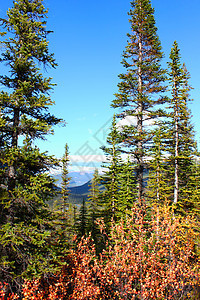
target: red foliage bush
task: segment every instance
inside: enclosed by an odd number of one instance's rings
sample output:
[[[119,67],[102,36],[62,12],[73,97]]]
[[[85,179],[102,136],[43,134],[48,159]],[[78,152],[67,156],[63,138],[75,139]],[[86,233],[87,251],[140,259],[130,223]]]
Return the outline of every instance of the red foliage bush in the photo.
[[[150,221],[145,221],[146,216],[143,209],[135,206],[132,217],[125,222],[112,225],[109,245],[107,250],[98,259],[95,255],[94,247],[90,245],[89,238],[84,240],[79,244],[78,251],[74,253],[76,269],[76,276],[74,282],[74,290],[71,299],[158,299],[189,299],[195,287],[199,285],[199,264],[194,252],[194,240],[193,221],[188,217],[185,221],[180,218],[173,218],[170,212],[166,209],[159,211],[154,211]]]
[[[62,270],[60,274],[54,277],[29,282],[25,282],[23,292],[23,300],[55,299],[64,300],[79,300],[134,299],[193,299],[197,300],[199,295],[195,295],[196,288],[200,286],[199,277],[199,261],[194,252],[194,247],[195,233],[193,229],[193,220],[189,217],[183,220],[180,217],[174,218],[171,214],[168,209],[156,210],[152,213],[150,220],[146,216],[143,209],[136,205],[131,218],[118,224],[112,224],[111,231],[107,247],[99,257],[95,252],[95,247],[90,238],[83,238],[77,247],[77,251],[71,251],[71,253],[66,259],[66,265]],[[101,222],[102,230],[103,226]]]

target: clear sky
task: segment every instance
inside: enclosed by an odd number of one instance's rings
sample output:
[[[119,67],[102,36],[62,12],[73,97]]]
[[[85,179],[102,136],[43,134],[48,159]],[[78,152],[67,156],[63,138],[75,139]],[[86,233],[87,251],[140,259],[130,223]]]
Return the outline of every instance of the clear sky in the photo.
[[[58,157],[62,157],[66,141],[69,146],[69,150],[73,160],[77,160],[81,153],[85,158],[85,165],[89,166],[93,164],[89,156],[93,155],[93,161],[97,160],[102,152],[98,149],[105,142],[113,112],[110,106],[114,93],[117,92],[118,74],[124,70],[120,64],[122,52],[125,48],[127,39],[126,35],[130,28],[127,13],[130,8],[130,0],[103,0],[99,1],[91,0],[44,0],[45,7],[49,8],[47,28],[55,32],[49,36],[50,44],[50,50],[54,52],[58,67],[54,70],[49,69],[46,75],[53,77],[53,81],[57,84],[52,95],[56,104],[51,110],[56,116],[64,119],[67,123],[66,127],[56,127],[54,136],[47,137],[47,141],[37,143],[43,151],[48,150],[50,154],[54,154]],[[165,68],[173,41],[177,40],[181,51],[182,59],[191,75],[191,85],[195,88],[192,92],[193,103],[191,107],[198,143],[200,138],[200,125],[199,118],[200,78],[199,74],[200,66],[199,50],[200,46],[200,20],[199,16],[200,6],[200,0],[152,0],[152,5],[155,9],[156,24],[158,28],[158,33],[165,55],[163,66]],[[12,4],[12,0],[7,0],[1,2],[0,11],[0,17],[5,17],[6,11]]]

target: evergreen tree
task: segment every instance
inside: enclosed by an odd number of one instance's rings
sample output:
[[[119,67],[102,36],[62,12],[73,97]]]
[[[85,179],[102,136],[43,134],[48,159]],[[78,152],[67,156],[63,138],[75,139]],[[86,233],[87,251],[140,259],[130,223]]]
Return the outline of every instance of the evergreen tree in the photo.
[[[131,210],[133,206],[133,205],[137,198],[136,179],[134,168],[134,163],[130,161],[130,158],[128,157],[127,161],[123,162],[121,167],[121,171],[119,175],[119,189],[118,194],[119,192],[118,203],[118,218],[125,218],[128,216],[126,215],[131,215]]]
[[[150,206],[155,202],[158,206],[161,205],[166,204],[166,201],[169,201],[173,187],[172,183],[170,179],[173,175],[172,175],[174,171],[170,172],[170,166],[168,162],[168,152],[166,151],[168,147],[169,137],[168,128],[169,124],[169,120],[165,120],[157,122],[152,146],[150,150],[149,163],[149,176],[147,189],[146,193]]]
[[[73,220],[73,228],[72,232],[75,234],[77,234],[78,223],[78,219],[77,206],[75,205],[74,204],[72,208]]]
[[[61,185],[62,191],[61,189],[62,199],[62,210],[65,215],[66,215],[68,207],[69,207],[68,199],[69,197],[69,183],[71,178],[69,176],[68,166],[69,164],[69,155],[68,146],[66,143],[65,148],[65,153],[63,157],[61,163],[62,161],[62,180]]]
[[[169,149],[169,159],[171,170],[173,167],[174,177],[174,190],[173,203],[178,205],[182,209],[187,211],[187,207],[186,202],[190,202],[188,196],[188,187],[191,176],[194,163],[194,158],[197,154],[196,145],[194,138],[194,130],[190,120],[191,116],[188,106],[188,102],[190,101],[190,97],[189,93],[191,88],[188,82],[190,77],[185,65],[181,65],[180,51],[177,42],[175,41],[171,50],[169,66],[169,80],[172,90],[171,106],[173,110],[171,115],[172,119],[171,124],[171,134],[172,140]]]
[[[61,198],[58,205],[57,206],[57,219],[58,223],[57,228],[59,233],[58,234],[59,245],[60,249],[64,249],[62,251],[63,255],[68,251],[69,245],[70,244],[72,244],[73,224],[73,214],[71,205],[69,203],[69,184],[70,180],[68,168],[69,162],[69,155],[68,146],[66,143],[65,148],[65,152],[62,159],[61,158],[62,170],[62,174],[61,179],[62,177],[61,186]]]
[[[193,195],[192,186],[194,187],[194,177],[198,178],[195,165],[195,156],[199,153],[197,153],[193,127],[191,124],[191,115],[187,105],[190,100],[189,93],[191,89],[189,85],[189,74],[184,64],[181,65],[180,51],[177,42],[174,42],[170,56],[169,69],[169,81],[171,86],[172,96],[169,107],[168,117],[156,123],[156,128],[150,155],[151,159],[150,164],[150,172],[147,196],[154,202],[156,201],[158,205],[162,204],[167,201],[171,201],[179,212],[188,213],[196,206]]]
[[[198,226],[200,218],[200,170],[199,153],[194,160],[189,178],[188,183],[186,187],[187,199],[184,199],[184,212],[188,213],[186,214],[191,214],[196,217],[197,221],[198,219],[197,226],[197,230],[199,233],[199,226]],[[199,242],[198,240],[198,244],[199,246]]]
[[[82,204],[80,208],[76,222],[76,226],[77,234],[79,239],[88,234],[88,216],[86,204],[86,200],[87,199],[83,198]]]
[[[163,114],[160,105],[167,100],[159,95],[166,90],[162,83],[165,79],[165,72],[161,67],[160,62],[163,56],[159,39],[157,33],[157,29],[155,25],[154,14],[154,10],[151,6],[150,0],[135,0],[131,2],[131,9],[129,13],[131,26],[131,32],[128,36],[129,40],[123,55],[122,65],[126,68],[126,73],[120,74],[119,77],[121,81],[118,85],[120,91],[116,94],[116,98],[111,105],[116,108],[120,108],[120,112],[117,117],[123,118],[127,118],[132,121],[134,118],[136,125],[133,121],[130,125],[124,126],[123,132],[124,138],[124,145],[130,148],[129,152],[136,161],[136,168],[138,184],[138,198],[141,199],[144,193],[144,184],[143,175],[145,167],[145,159],[152,135],[150,128],[144,122],[152,123],[154,118],[158,117]]]
[[[3,26],[9,37],[2,42],[2,49],[1,62],[5,63],[10,69],[8,75],[0,76],[0,84],[6,88],[0,94],[0,163],[1,167],[0,176],[0,226],[0,280],[8,281],[16,287],[21,282],[21,278],[27,276],[36,276],[42,273],[53,271],[54,264],[57,259],[57,251],[54,247],[56,236],[54,222],[55,216],[45,203],[52,198],[55,192],[53,179],[48,175],[47,171],[58,163],[54,158],[46,153],[40,153],[39,149],[33,146],[33,142],[37,139],[45,139],[46,134],[53,133],[52,126],[58,124],[61,120],[50,114],[48,109],[53,103],[49,95],[53,85],[50,78],[45,78],[40,71],[39,66],[43,65],[45,68],[49,66],[54,68],[56,65],[53,54],[49,53],[48,47],[46,23],[47,10],[43,7],[43,0],[16,0],[7,13],[7,19],[0,19]]]
[[[109,134],[107,139],[108,147],[102,147],[103,150],[106,156],[106,161],[103,166],[107,169],[102,176],[100,181],[105,189],[101,196],[101,200],[103,208],[103,213],[105,221],[108,226],[112,218],[116,220],[117,218],[118,210],[119,188],[119,175],[121,171],[122,160],[121,159],[121,152],[119,144],[121,140],[121,136],[117,128],[116,124],[116,120],[115,115],[113,118],[111,131]]]
[[[71,236],[74,232],[74,225],[75,221],[74,216],[74,209],[72,203],[69,203],[67,214],[68,219],[69,229]]]
[[[93,177],[91,181],[89,193],[88,198],[88,230],[91,234],[91,235],[96,245],[98,238],[99,233],[99,228],[97,224],[96,223],[97,218],[100,216],[100,211],[99,202],[100,197],[99,182],[99,178],[98,169],[95,169],[95,171]]]

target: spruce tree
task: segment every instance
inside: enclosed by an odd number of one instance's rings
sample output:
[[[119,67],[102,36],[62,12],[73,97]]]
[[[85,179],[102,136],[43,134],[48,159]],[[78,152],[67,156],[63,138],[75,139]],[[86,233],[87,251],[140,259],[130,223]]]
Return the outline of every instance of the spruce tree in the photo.
[[[193,163],[191,171],[192,171],[189,176],[189,180],[187,185],[186,187],[186,191],[187,199],[185,199],[184,204],[184,212],[188,213],[186,214],[191,214],[198,220],[197,225],[197,231],[199,231],[199,227],[198,225],[200,218],[200,168],[199,153],[195,158]]]
[[[199,153],[197,153],[193,127],[191,123],[191,114],[188,108],[188,103],[191,99],[189,93],[191,89],[189,82],[190,77],[185,65],[181,63],[180,51],[177,42],[174,42],[170,55],[169,70],[169,80],[172,96],[169,104],[167,117],[156,123],[156,128],[150,155],[150,170],[148,188],[147,194],[149,199],[159,205],[168,202],[173,204],[179,212],[188,213],[194,208],[193,194],[191,186],[194,186],[194,177],[193,173],[195,173],[195,156]],[[195,178],[198,178],[197,173]]]
[[[112,127],[107,139],[108,146],[101,147],[106,155],[106,161],[103,166],[106,170],[102,176],[100,182],[104,186],[104,191],[102,192],[101,199],[103,211],[104,218],[107,225],[109,225],[112,218],[115,220],[117,219],[118,211],[119,189],[119,175],[121,171],[121,167],[122,163],[120,146],[121,138],[120,133],[117,128],[115,114],[112,122]]]
[[[72,217],[73,221],[73,225],[72,230],[73,228],[72,232],[75,234],[77,234],[78,222],[78,217],[77,206],[75,205],[73,205],[72,210],[73,219]]]
[[[83,198],[82,205],[81,205],[76,221],[76,227],[78,238],[80,239],[88,234],[88,216],[86,204],[86,200],[84,196]]]
[[[62,180],[61,185],[62,203],[62,210],[65,216],[67,214],[67,210],[69,206],[68,200],[69,196],[69,183],[71,178],[69,176],[68,165],[69,167],[69,155],[68,146],[66,143],[65,148],[65,152],[63,157],[61,161],[62,165]]]
[[[39,67],[56,67],[53,54],[49,53],[47,37],[49,32],[46,28],[47,11],[43,5],[43,0],[15,0],[12,8],[8,10],[6,19],[1,19],[1,23],[7,33],[7,38],[2,43],[1,62],[7,64],[9,72],[5,75],[0,75],[0,82],[4,89],[0,94],[0,163],[1,167],[0,176],[0,206],[1,222],[0,235],[0,280],[8,281],[15,287],[21,283],[21,278],[29,276],[37,276],[47,272],[53,272],[57,257],[57,250],[54,246],[56,237],[56,233],[54,223],[55,215],[48,207],[47,202],[55,195],[54,180],[47,174],[50,168],[58,164],[57,160],[46,152],[42,154],[33,143],[36,139],[44,139],[47,134],[53,133],[52,127],[62,121],[49,113],[49,108],[53,103],[49,94],[53,87],[50,78],[44,78]]]
[[[155,132],[153,139],[153,143],[149,153],[150,154],[149,159],[149,167],[148,184],[146,194],[150,207],[153,203],[159,206],[165,204],[166,206],[166,202],[170,200],[171,194],[173,190],[173,185],[170,179],[173,175],[173,171],[170,171],[170,166],[168,162],[168,157],[169,153],[167,152],[169,139],[171,140],[170,135],[168,131],[169,127],[169,122],[167,119],[157,122]]]
[[[58,223],[57,225],[58,235],[59,245],[60,249],[64,249],[62,251],[63,255],[67,252],[69,248],[69,244],[72,244],[73,224],[73,216],[72,207],[69,203],[69,184],[70,180],[68,168],[69,164],[69,155],[68,146],[66,143],[65,148],[65,152],[62,159],[61,158],[62,170],[62,174],[61,179],[62,177],[61,186],[61,198],[60,198],[56,208],[57,214],[57,219]]]
[[[187,203],[189,201],[189,191],[190,179],[193,172],[192,170],[197,153],[193,127],[191,123],[191,114],[188,108],[188,103],[191,99],[189,93],[191,89],[189,82],[190,77],[185,65],[181,64],[180,50],[176,41],[175,41],[171,50],[169,66],[169,80],[172,92],[171,103],[172,112],[171,113],[171,128],[170,132],[171,138],[171,143],[168,150],[170,155],[168,160],[172,171],[173,168],[173,186],[174,188],[173,203],[179,206],[179,209],[187,211],[189,207]]]
[[[160,63],[163,56],[161,49],[161,45],[157,33],[154,16],[154,10],[151,5],[150,0],[135,0],[131,2],[131,9],[129,13],[131,28],[131,32],[128,36],[128,43],[123,54],[122,64],[127,71],[119,76],[121,81],[118,85],[120,91],[116,94],[116,98],[111,105],[116,108],[120,108],[120,112],[117,117],[131,119],[136,121],[132,124],[125,126],[123,131],[124,139],[123,145],[130,148],[127,150],[136,161],[136,167],[138,186],[138,198],[141,199],[144,194],[144,181],[143,176],[145,168],[145,158],[152,136],[149,126],[145,126],[145,122],[152,124],[153,120],[163,114],[160,106],[166,99],[160,95],[166,90],[163,84],[165,77],[165,72],[161,67]]]
[[[100,200],[99,177],[98,169],[95,169],[95,171],[93,177],[91,181],[88,198],[88,230],[91,234],[91,236],[96,244],[97,244],[98,238],[99,232],[100,234],[99,228],[96,222],[98,220],[96,219],[100,217],[100,206],[99,204]]]
[[[128,157],[127,161],[122,162],[121,169],[119,175],[119,188],[118,195],[119,193],[118,200],[118,211],[117,216],[118,214],[118,219],[125,218],[128,216],[126,215],[131,215],[131,210],[132,212],[133,205],[137,198],[136,180],[134,163],[130,161],[130,158]]]

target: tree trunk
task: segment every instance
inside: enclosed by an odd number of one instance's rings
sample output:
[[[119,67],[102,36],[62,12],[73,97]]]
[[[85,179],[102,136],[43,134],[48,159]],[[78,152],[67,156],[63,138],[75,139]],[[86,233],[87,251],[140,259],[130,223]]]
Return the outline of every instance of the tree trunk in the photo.
[[[176,82],[174,78],[174,82],[175,100],[175,104],[176,102],[175,109],[175,163],[174,186],[174,203],[176,204],[178,201],[178,194],[179,186],[178,169],[178,144],[179,140],[178,127],[178,116],[177,99],[177,93]]]
[[[19,132],[18,134],[19,120],[19,114],[20,116],[19,109],[17,108],[14,109],[13,126],[12,143],[12,148],[17,147],[18,145],[18,140]],[[16,178],[15,162],[13,162],[13,164],[8,167],[8,189],[9,193],[13,193],[12,192],[15,187],[15,176]]]
[[[143,143],[141,135],[142,135],[143,129],[143,104],[141,100],[142,90],[142,76],[141,65],[138,66],[138,84],[139,96],[140,96],[138,108],[137,117],[137,122],[138,140],[137,151],[138,171],[138,196],[139,200],[141,200],[143,195],[143,168],[144,170],[143,163]],[[142,45],[141,36],[139,36],[139,63],[141,64],[142,62]]]

